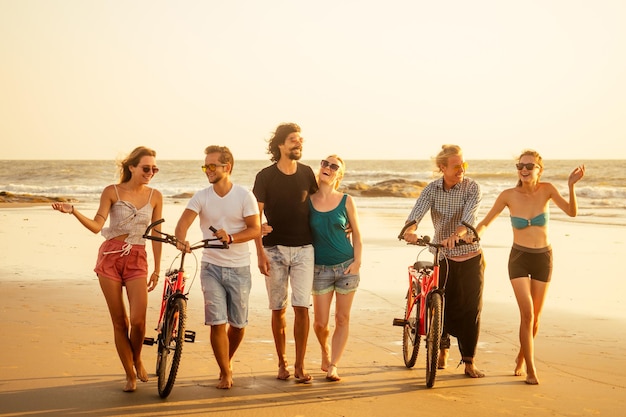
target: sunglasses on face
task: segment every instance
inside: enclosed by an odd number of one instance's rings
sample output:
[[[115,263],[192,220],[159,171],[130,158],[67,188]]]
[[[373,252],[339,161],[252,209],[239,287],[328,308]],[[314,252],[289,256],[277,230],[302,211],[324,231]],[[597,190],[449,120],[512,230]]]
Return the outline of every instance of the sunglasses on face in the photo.
[[[325,160],[322,160],[320,164],[322,168],[326,168],[329,167],[332,171],[336,171],[341,167],[338,165]]]
[[[155,174],[159,172],[159,168],[155,166],[143,166],[141,167],[144,173],[148,173],[153,172],[151,173]]]
[[[468,167],[468,163],[467,162],[463,162],[463,163],[456,165],[452,166],[452,169],[456,171],[461,170],[466,171]]]
[[[534,169],[537,165],[533,163],[517,163],[516,166],[517,170],[521,170],[520,171],[524,168],[525,168],[530,171]]]
[[[216,164],[210,163],[212,164],[209,164],[201,166],[202,170],[206,173],[207,171],[214,172],[216,171],[217,167],[224,167],[228,165],[226,164]]]

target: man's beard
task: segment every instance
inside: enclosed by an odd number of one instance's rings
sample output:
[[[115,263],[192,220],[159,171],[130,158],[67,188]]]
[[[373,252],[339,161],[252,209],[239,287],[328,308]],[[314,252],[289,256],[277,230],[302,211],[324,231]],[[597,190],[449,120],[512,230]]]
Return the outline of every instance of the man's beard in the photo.
[[[223,175],[216,175],[211,179],[209,179],[209,182],[212,184],[214,184],[220,181],[223,177]]]
[[[288,156],[290,160],[300,160],[302,156],[302,150],[300,149],[293,149],[289,152]]]

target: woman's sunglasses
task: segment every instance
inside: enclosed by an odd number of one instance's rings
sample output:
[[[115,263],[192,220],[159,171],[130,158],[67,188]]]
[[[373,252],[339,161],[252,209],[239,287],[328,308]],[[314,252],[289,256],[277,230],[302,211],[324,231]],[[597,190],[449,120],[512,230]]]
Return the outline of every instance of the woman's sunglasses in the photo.
[[[216,171],[217,167],[224,167],[228,165],[226,164],[216,164],[210,163],[212,164],[209,164],[201,166],[202,170],[206,173],[207,171],[214,172]]]
[[[153,174],[153,175],[159,172],[159,168],[155,166],[142,166],[141,168],[144,173],[148,173],[152,172]]]
[[[520,171],[524,168],[525,168],[530,171],[534,169],[537,165],[533,163],[517,163],[516,166],[517,170],[521,170]]]
[[[326,168],[329,167],[332,171],[336,171],[341,167],[338,165],[325,160],[322,160],[320,164],[322,168]]]

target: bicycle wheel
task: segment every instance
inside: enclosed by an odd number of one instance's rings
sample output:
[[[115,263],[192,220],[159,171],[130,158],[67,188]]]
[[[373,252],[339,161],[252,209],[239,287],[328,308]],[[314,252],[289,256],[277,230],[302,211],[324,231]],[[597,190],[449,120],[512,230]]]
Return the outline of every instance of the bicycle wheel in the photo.
[[[419,314],[420,306],[419,301],[414,302],[412,311],[408,311],[413,301],[415,288],[412,286],[407,295],[407,300],[405,310],[405,317],[408,317],[407,323],[405,323],[403,330],[403,356],[405,365],[407,368],[411,368],[415,365],[419,349],[421,339],[419,333]]]
[[[158,372],[158,391],[161,398],[166,398],[170,393],[173,388],[182,354],[184,339],[186,315],[186,300],[180,296],[169,302],[169,300],[162,330],[162,342],[159,346],[158,359],[159,359]]]
[[[429,324],[426,339],[426,346],[427,350],[426,361],[426,386],[429,388],[433,387],[435,381],[442,333],[442,308],[443,300],[441,294],[436,292],[431,294],[428,304],[428,316]]]

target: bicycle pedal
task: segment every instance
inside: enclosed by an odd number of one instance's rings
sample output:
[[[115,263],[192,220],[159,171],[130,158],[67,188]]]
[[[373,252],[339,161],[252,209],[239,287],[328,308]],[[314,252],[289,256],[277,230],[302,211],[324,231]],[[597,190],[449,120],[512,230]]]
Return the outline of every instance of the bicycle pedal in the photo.
[[[394,318],[393,321],[393,326],[398,326],[403,327],[408,323],[407,320],[398,318]]]
[[[155,344],[155,339],[151,337],[145,337],[143,343],[144,345],[148,345],[151,346]]]
[[[185,342],[193,343],[195,342],[196,332],[194,331],[189,330],[185,330],[184,338]]]

